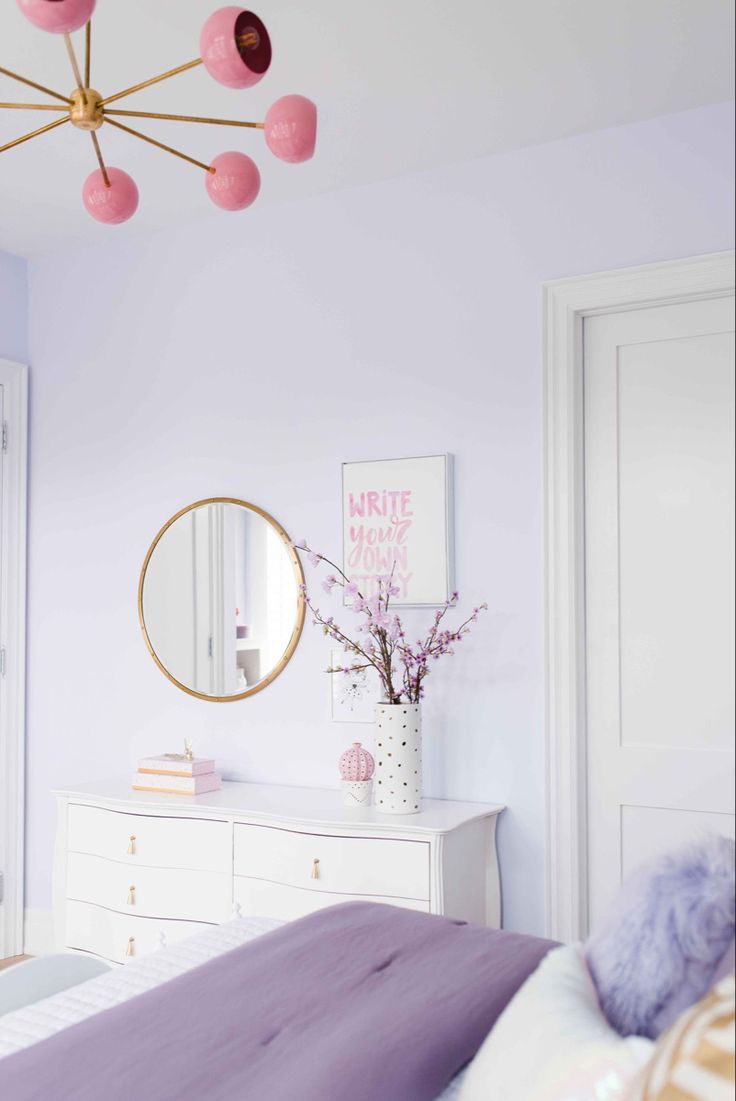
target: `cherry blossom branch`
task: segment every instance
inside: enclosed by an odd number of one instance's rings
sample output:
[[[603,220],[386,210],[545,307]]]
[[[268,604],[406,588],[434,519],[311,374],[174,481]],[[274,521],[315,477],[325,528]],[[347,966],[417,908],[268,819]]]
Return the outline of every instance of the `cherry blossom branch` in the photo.
[[[351,611],[365,616],[365,620],[356,630],[369,634],[370,642],[364,646],[351,639],[331,617],[325,618],[310,600],[305,585],[301,588],[316,625],[322,626],[324,633],[344,645],[345,650],[364,660],[364,665],[352,661],[349,666],[329,667],[328,672],[356,672],[372,667],[377,672],[388,703],[399,704],[405,695],[407,702],[418,703],[424,694],[423,682],[430,672],[429,662],[454,653],[453,646],[469,632],[471,623],[477,621],[480,611],[487,610],[487,603],[473,609],[473,613],[456,629],[440,629],[448,611],[458,604],[458,594],[454,593],[436,613],[428,635],[416,642],[416,650],[407,643],[403,626],[398,614],[389,615],[390,599],[401,591],[393,582],[396,565],[394,560],[390,574],[377,576],[377,592],[367,600],[339,566],[326,557],[312,550],[304,539],[300,544],[291,544],[295,551],[308,554],[310,563],[316,567],[324,562],[336,572],[322,581],[322,586],[329,595],[337,585],[352,599]],[[395,671],[394,660],[397,655],[401,668],[401,689],[397,691],[394,686]]]

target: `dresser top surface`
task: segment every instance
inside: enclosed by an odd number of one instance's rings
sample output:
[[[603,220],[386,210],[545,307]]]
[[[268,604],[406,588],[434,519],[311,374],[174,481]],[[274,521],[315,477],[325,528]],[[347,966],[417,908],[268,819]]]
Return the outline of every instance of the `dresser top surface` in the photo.
[[[379,813],[375,807],[350,809],[343,805],[341,791],[337,790],[223,781],[221,790],[197,796],[133,791],[127,779],[113,779],[57,790],[55,794],[73,801],[110,805],[129,811],[155,811],[186,815],[189,811],[206,816],[208,812],[220,815],[240,815],[250,820],[259,819],[362,830],[440,833],[449,832],[470,821],[499,815],[505,808],[501,805],[424,798],[421,811],[411,815],[392,815]]]

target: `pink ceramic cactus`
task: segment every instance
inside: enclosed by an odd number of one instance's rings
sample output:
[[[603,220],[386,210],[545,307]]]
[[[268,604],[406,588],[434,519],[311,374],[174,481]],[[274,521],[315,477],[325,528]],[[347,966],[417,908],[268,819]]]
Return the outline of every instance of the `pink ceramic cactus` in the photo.
[[[340,757],[339,766],[341,776],[344,781],[367,781],[372,778],[374,770],[374,760],[371,754],[363,748],[360,742],[354,742],[351,748],[345,751]]]

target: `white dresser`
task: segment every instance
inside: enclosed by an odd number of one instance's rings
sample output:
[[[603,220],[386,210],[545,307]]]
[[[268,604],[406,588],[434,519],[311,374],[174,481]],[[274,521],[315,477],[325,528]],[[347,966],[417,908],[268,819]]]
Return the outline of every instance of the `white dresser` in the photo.
[[[426,799],[421,812],[410,816],[381,816],[373,808],[345,809],[338,791],[226,782],[218,792],[196,797],[133,792],[123,780],[56,792],[59,812],[56,857],[55,910],[57,947],[92,953],[119,964],[238,914],[291,919],[348,899],[369,899],[496,926],[500,924],[500,889],[494,830],[501,806]]]

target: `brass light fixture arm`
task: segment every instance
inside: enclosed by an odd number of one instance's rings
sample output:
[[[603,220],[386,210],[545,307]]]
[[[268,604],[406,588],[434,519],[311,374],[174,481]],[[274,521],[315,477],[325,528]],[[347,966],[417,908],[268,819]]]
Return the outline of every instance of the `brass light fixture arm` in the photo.
[[[113,119],[108,117],[106,120],[110,125],[152,145],[210,173],[214,173],[215,170],[210,166],[184,153],[156,140]]]
[[[85,84],[83,84],[81,72],[79,67],[71,38],[69,34],[65,33],[63,37],[77,86],[80,92],[84,95]]]
[[[13,140],[0,147],[0,153],[10,149],[70,121],[69,116],[64,117],[37,129],[19,138]]]
[[[118,110],[104,110],[105,118],[111,115],[118,116],[177,121],[191,123],[212,124],[216,125],[263,129],[265,124],[261,122],[244,121],[160,113],[140,111]]]
[[[189,62],[149,79],[106,98],[101,101],[102,106],[127,96],[152,85],[158,83],[202,64],[202,59],[198,58]]]
[[[63,111],[68,112],[69,105],[24,103],[6,102],[0,102],[0,109],[12,109],[40,111]]]
[[[50,96],[66,104],[70,104],[69,98],[54,91],[38,83],[0,66],[0,73],[29,86]]]
[[[203,63],[202,58],[196,58],[191,61],[149,79],[106,98],[101,101],[102,106],[127,96],[152,85],[163,81],[198,66]],[[238,41],[241,46],[247,47],[257,45],[258,37],[252,33],[247,33],[238,37]]]
[[[84,86],[88,89],[91,85],[91,20],[89,20],[85,27],[85,65]]]
[[[98,138],[96,132],[90,130],[90,136],[92,140],[98,162],[106,188],[111,188],[111,183],[107,169],[102,154]]]

